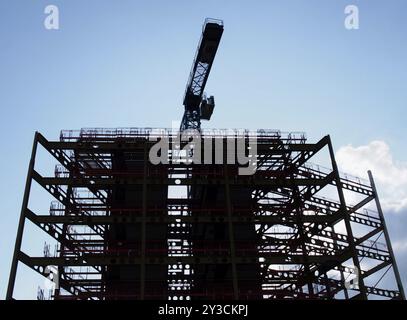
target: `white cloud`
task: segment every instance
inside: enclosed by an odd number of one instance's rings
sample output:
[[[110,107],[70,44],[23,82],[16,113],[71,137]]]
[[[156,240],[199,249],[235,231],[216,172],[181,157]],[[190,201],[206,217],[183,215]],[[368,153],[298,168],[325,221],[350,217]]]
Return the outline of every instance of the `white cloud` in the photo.
[[[354,175],[362,177],[366,177],[368,169],[372,171],[383,209],[399,212],[403,209],[407,208],[407,163],[395,161],[392,156],[389,146],[383,141],[372,141],[367,145],[356,147],[349,145],[340,148],[336,154],[336,160],[341,171]]]
[[[403,239],[403,240],[396,241],[392,243],[393,250],[397,253],[401,253],[402,252],[407,251],[407,239]]]

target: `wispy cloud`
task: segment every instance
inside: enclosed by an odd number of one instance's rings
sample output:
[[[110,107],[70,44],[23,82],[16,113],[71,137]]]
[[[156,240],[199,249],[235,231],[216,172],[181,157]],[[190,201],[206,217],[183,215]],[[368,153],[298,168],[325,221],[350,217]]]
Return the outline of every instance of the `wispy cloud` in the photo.
[[[355,147],[348,145],[340,148],[335,155],[339,166],[342,171],[365,178],[367,170],[371,170],[373,173],[383,208],[390,211],[399,212],[407,208],[407,162],[402,162],[394,160],[389,146],[383,141],[374,140],[367,145]]]
[[[403,238],[405,239],[401,239],[392,243],[392,246],[395,252],[398,253],[407,253],[407,238]]]

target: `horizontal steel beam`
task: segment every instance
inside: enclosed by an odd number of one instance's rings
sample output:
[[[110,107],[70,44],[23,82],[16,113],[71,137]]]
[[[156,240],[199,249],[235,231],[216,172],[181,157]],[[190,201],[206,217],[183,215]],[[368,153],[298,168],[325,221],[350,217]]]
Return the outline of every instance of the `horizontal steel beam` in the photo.
[[[40,267],[53,266],[69,266],[73,267],[77,266],[81,266],[132,265],[137,265],[142,264],[140,257],[130,257],[127,255],[119,256],[97,255],[87,255],[80,257],[30,257],[20,251],[19,260],[28,266]],[[231,258],[228,256],[210,256],[206,255],[201,257],[181,257],[177,256],[147,257],[145,263],[153,265],[163,265],[174,264],[178,262],[193,264],[231,264]],[[276,264],[302,264],[306,260],[310,263],[322,263],[328,260],[336,259],[333,255],[322,256],[307,256],[309,257],[281,254],[267,257],[264,257],[265,261],[261,263]],[[236,264],[259,264],[258,256],[236,256]]]
[[[41,223],[77,225],[102,225],[111,224],[134,223],[140,223],[144,221],[148,223],[152,223],[165,224],[178,222],[179,223],[224,223],[230,220],[227,215],[210,215],[212,214],[203,215],[200,212],[200,215],[194,216],[177,216],[173,215],[153,216],[147,216],[145,219],[141,216],[106,216],[84,215],[26,215],[33,222],[41,224]],[[288,224],[297,224],[295,217],[290,218],[277,216],[267,216],[253,215],[251,216],[232,216],[231,221],[235,223],[272,224],[277,224],[281,223]],[[303,223],[328,223],[332,221],[334,217],[322,215],[306,215],[302,220]]]
[[[88,186],[104,188],[119,184],[136,185],[142,185],[144,180],[142,177],[138,178],[134,177],[102,178],[90,178],[48,177],[42,177],[38,172],[34,171],[33,176],[34,180],[43,186],[64,185],[75,187],[88,187]],[[327,181],[331,181],[332,176],[330,175],[323,179],[294,178],[274,179],[266,179],[262,177],[240,176],[229,180],[230,185],[253,186],[253,187],[260,186],[290,187],[294,185],[301,186],[325,186]],[[201,178],[197,177],[193,179],[165,178],[155,178],[147,177],[147,184],[152,185],[193,185],[224,185],[227,181],[223,178]]]

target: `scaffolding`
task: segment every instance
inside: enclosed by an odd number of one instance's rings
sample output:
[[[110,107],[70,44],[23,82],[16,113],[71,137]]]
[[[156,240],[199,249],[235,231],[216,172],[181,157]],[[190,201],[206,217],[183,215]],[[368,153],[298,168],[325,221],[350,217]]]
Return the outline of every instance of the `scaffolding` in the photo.
[[[309,143],[303,133],[283,133],[277,130],[257,130],[257,171],[252,175],[237,175],[237,166],[226,162],[212,164],[195,164],[182,161],[169,150],[168,163],[152,164],[149,160],[149,152],[156,139],[164,136],[175,142],[177,133],[170,129],[135,128],[115,129],[94,128],[77,131],[61,131],[60,141],[50,141],[36,132],[23,201],[7,295],[12,300],[18,264],[22,263],[43,276],[49,276],[49,266],[57,267],[58,287],[52,294],[52,299],[94,299],[98,300],[141,299],[189,300],[206,299],[371,299],[405,299],[401,282],[374,182],[369,172],[369,181],[341,174],[338,170],[330,137],[326,136],[316,143]],[[53,255],[46,243],[43,257],[33,257],[23,252],[21,246],[26,219],[57,241],[57,247]],[[33,180],[55,198],[48,213],[33,212],[28,205]],[[45,176],[36,171],[35,162],[38,145],[43,148],[58,161],[53,176]],[[229,130],[202,131],[202,138],[213,139],[225,144],[237,136]],[[327,155],[328,168],[313,164],[311,160],[321,154]],[[347,193],[358,199],[357,204],[347,201]],[[38,289],[38,298],[44,300],[44,290]],[[243,131],[245,138],[249,141],[250,131]]]

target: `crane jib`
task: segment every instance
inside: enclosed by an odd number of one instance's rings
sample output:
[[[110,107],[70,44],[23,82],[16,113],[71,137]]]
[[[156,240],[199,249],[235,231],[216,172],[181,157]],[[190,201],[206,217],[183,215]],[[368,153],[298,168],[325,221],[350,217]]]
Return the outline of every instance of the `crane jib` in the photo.
[[[186,89],[183,103],[185,107],[185,111],[182,128],[188,128],[191,120],[196,123],[194,126],[200,127],[200,106],[203,101],[204,89],[214,60],[223,32],[223,22],[219,20],[208,20],[205,24],[190,74]],[[213,110],[214,104],[213,96],[209,102],[209,104]],[[202,119],[209,120],[207,116]],[[205,101],[205,106],[209,105]],[[194,113],[193,120],[191,114]],[[209,117],[210,118],[211,111]]]

